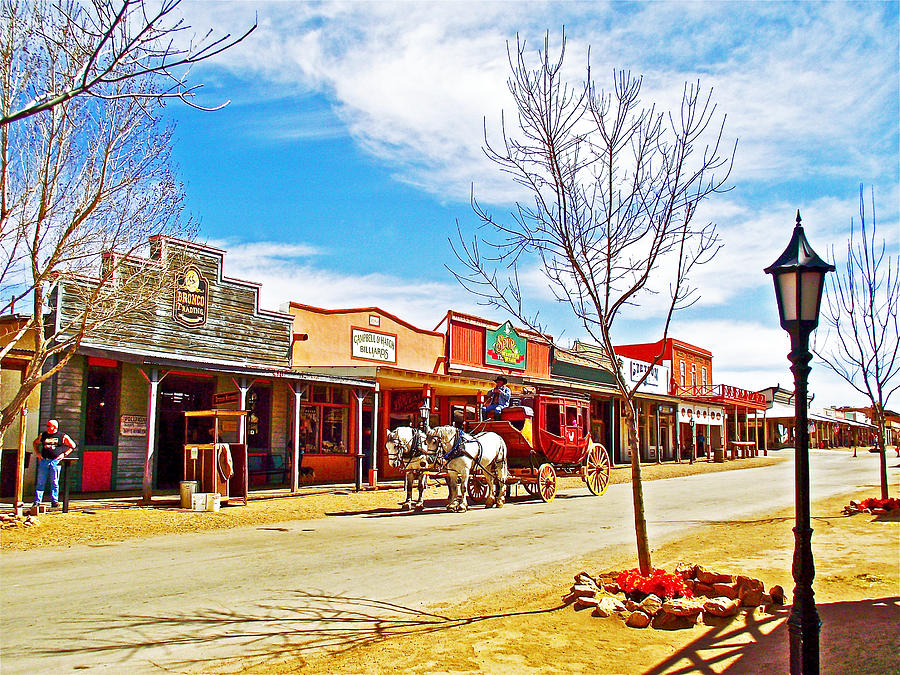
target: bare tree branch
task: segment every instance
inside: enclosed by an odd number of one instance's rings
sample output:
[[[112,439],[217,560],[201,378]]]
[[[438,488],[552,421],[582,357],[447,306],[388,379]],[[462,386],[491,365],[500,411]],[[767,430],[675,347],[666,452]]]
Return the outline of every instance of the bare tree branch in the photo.
[[[852,221],[844,265],[838,265],[836,253],[832,248],[831,259],[838,271],[828,276],[822,322],[826,330],[821,346],[814,345],[813,351],[824,364],[870,401],[874,420],[878,428],[877,437],[880,450],[881,497],[888,498],[885,446],[885,411],[890,398],[900,385],[900,358],[900,341],[898,327],[898,305],[900,301],[900,258],[887,255],[886,240],[877,238],[873,189],[871,196],[871,223],[867,222],[863,184],[859,188],[859,205],[860,223],[858,231]]]
[[[536,314],[529,315],[520,271],[537,269],[547,282],[556,300],[567,307],[606,354],[625,406],[631,457],[639,565],[645,573],[651,568],[643,506],[634,398],[638,386],[626,381],[613,351],[613,327],[625,307],[638,305],[646,295],[669,293],[663,316],[663,340],[674,312],[697,302],[697,289],[689,284],[694,269],[712,259],[720,247],[714,223],[694,224],[699,203],[726,189],[735,149],[722,154],[724,119],[718,119],[711,91],[704,91],[699,83],[685,84],[680,109],[667,113],[641,103],[642,80],[625,71],[614,72],[612,90],[597,88],[588,63],[585,81],[575,86],[564,80],[565,35],[557,57],[551,57],[548,34],[533,68],[523,40],[508,49],[511,74],[508,85],[516,106],[516,128],[510,128],[502,117],[499,142],[490,142],[485,124],[485,155],[531,195],[531,201],[518,203],[504,218],[495,218],[472,196],[473,210],[492,240],[477,234],[467,241],[450,242],[462,268],[452,271],[461,285],[489,306],[510,313],[538,333],[545,334]]]
[[[193,102],[193,98],[200,85],[188,86],[187,77],[191,66],[214,57],[241,42],[257,27],[257,22],[237,38],[229,34],[215,38],[208,32],[199,42],[180,47],[176,42],[190,27],[174,14],[182,0],[162,0],[155,11],[149,11],[145,0],[93,0],[87,5],[68,0],[56,3],[38,2],[33,5],[17,0],[2,0],[2,19],[5,24],[26,21],[28,13],[39,18],[31,23],[36,30],[25,40],[57,44],[55,65],[62,76],[53,88],[44,90],[26,88],[13,92],[13,98],[0,115],[0,127],[46,111],[75,97],[85,95],[108,99],[124,96],[129,97],[176,98],[190,106],[204,110],[219,109],[228,103],[205,108]],[[152,91],[117,93],[115,85],[126,80],[147,78],[152,75],[159,83]],[[14,58],[28,60],[27,56],[21,53]]]

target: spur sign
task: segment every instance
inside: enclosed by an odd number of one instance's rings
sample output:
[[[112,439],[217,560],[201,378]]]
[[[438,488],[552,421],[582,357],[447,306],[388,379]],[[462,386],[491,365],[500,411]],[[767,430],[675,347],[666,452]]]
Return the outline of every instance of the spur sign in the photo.
[[[525,370],[526,366],[527,340],[519,336],[508,320],[507,322],[494,331],[486,330],[486,340],[485,364],[521,370]]]

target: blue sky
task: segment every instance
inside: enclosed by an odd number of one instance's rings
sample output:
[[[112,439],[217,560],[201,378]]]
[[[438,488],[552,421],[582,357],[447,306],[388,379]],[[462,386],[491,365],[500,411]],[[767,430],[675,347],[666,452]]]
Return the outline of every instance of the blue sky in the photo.
[[[258,17],[259,27],[245,42],[192,72],[192,81],[204,83],[199,102],[212,105],[231,100],[225,109],[209,114],[174,105],[168,110],[177,127],[174,155],[186,186],[188,210],[200,221],[202,239],[228,250],[226,274],[263,283],[262,303],[272,309],[290,300],[332,308],[376,305],[422,327],[433,328],[448,308],[506,319],[477,305],[445,270],[456,262],[447,241],[456,235],[456,223],[469,235],[477,223],[469,205],[470,189],[497,214],[523,195],[482,156],[483,124],[495,134],[503,108],[508,109],[506,43],[518,34],[536,49],[547,29],[555,40],[564,25],[572,79],[581,78],[589,45],[595,79],[605,85],[614,68],[644,74],[643,100],[669,106],[688,80],[713,88],[729,140],[739,139],[731,191],[706,203],[704,217],[718,224],[725,247],[695,278],[702,301],[676,317],[670,334],[712,350],[715,381],[753,389],[792,382],[787,363],[788,339],[778,326],[771,280],[761,271],[783,251],[799,208],[810,240],[821,255],[844,246],[852,218],[857,218],[858,183],[874,186],[879,228],[897,254],[900,187],[898,2],[754,3],[726,2],[654,3],[232,2],[185,0],[182,9],[196,31],[241,32]],[[616,327],[617,343],[657,338],[659,313],[650,301]],[[568,342],[583,335],[578,325],[550,303],[536,281],[530,303],[551,321],[550,332]],[[859,395],[815,365],[810,383],[820,405],[859,401]]]

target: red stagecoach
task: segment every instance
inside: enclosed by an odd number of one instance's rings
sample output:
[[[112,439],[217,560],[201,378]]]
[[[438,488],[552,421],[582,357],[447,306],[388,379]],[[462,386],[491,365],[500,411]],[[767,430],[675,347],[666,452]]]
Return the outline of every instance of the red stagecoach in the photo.
[[[500,419],[472,423],[468,430],[472,433],[491,431],[498,433],[505,440],[508,449],[509,485],[522,484],[527,492],[549,502],[554,498],[557,488],[557,477],[581,476],[593,495],[602,495],[606,490],[609,482],[610,460],[605,448],[590,438],[590,407],[589,400],[563,394],[539,393],[535,396],[513,399],[513,405],[501,411]],[[474,500],[483,499],[489,487],[487,477],[479,472],[470,477],[469,496]]]

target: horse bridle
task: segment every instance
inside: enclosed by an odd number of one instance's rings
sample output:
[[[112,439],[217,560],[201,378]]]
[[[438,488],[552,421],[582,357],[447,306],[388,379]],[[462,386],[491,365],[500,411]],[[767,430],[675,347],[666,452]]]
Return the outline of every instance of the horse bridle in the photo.
[[[427,452],[427,446],[423,447],[422,439],[424,435],[419,429],[412,429],[413,433],[412,439],[408,444],[398,437],[395,443],[400,449],[396,456],[398,464],[402,465],[411,461],[417,456],[422,456],[431,457],[431,453]]]

